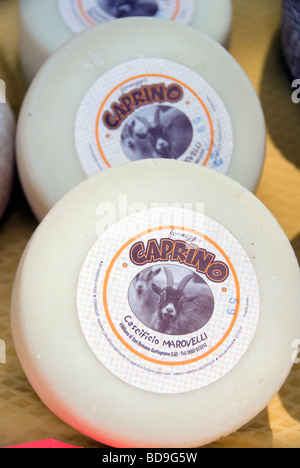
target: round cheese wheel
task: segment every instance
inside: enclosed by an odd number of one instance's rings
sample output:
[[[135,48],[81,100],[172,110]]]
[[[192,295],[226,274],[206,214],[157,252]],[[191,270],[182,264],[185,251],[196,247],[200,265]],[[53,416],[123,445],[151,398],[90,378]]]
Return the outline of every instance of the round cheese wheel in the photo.
[[[12,332],[16,350],[26,375],[42,401],[63,421],[92,439],[114,447],[199,447],[234,432],[257,415],[280,389],[292,367],[293,345],[300,335],[299,315],[300,287],[299,267],[289,241],[273,216],[255,196],[230,178],[210,169],[168,160],[145,160],[118,166],[86,180],[61,199],[40,224],[24,252],[14,283],[11,313]]]
[[[152,158],[170,158],[207,166],[227,174],[252,191],[256,189],[262,170],[265,153],[265,122],[259,99],[251,83],[243,70],[227,51],[216,42],[191,27],[170,21],[153,18],[126,18],[104,23],[79,33],[50,57],[37,75],[24,100],[18,122],[16,149],[18,168],[24,191],[37,218],[42,219],[52,206],[75,185],[102,170],[137,159]],[[112,41],[111,37],[122,37],[122,42]]]
[[[299,78],[300,74],[300,7],[299,3],[294,0],[284,0],[282,3],[282,10],[281,17],[282,15],[281,36],[282,48],[283,56],[290,74],[295,79]]]
[[[135,1],[133,7],[131,2],[126,1],[120,2],[112,0],[20,0],[19,38],[20,58],[25,78],[29,84],[36,73],[47,58],[60,46],[78,32],[97,23],[122,16],[131,16],[135,15],[156,16],[185,23],[208,35],[226,47],[229,47],[232,16],[232,9],[231,0],[189,0],[189,2],[174,0],[169,1],[159,0]],[[121,4],[116,8],[115,3]]]
[[[0,218],[2,217],[5,211],[11,195],[14,171],[14,152],[15,130],[15,119],[11,107],[5,100],[4,95],[0,93]]]

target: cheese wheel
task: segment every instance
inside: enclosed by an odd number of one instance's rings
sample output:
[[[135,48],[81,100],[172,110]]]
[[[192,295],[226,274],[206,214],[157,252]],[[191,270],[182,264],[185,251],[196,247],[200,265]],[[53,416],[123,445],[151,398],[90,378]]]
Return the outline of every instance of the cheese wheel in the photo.
[[[66,423],[92,439],[114,447],[152,448],[199,447],[234,432],[262,411],[283,384],[292,367],[293,344],[300,336],[299,313],[300,289],[299,267],[289,241],[273,216],[253,194],[228,177],[206,168],[168,160],[145,160],[118,166],[86,180],[62,198],[40,224],[24,252],[14,283],[11,313],[12,334],[19,359],[32,386],[47,407]],[[151,285],[153,311],[147,298],[139,311],[135,299],[143,291],[141,273]],[[170,294],[168,326],[156,326],[157,311],[163,308],[163,302]],[[181,321],[176,324],[171,309],[176,305]],[[196,309],[200,322],[196,323],[192,315]]]
[[[52,206],[73,187],[88,177],[113,166],[140,158],[172,158],[202,165],[224,172],[252,191],[256,189],[264,163],[266,130],[261,104],[251,83],[243,70],[227,51],[213,40],[190,27],[175,22],[153,18],[126,18],[104,23],[85,30],[74,37],[49,58],[32,84],[24,100],[19,117],[16,143],[18,169],[23,188],[32,209],[38,219],[42,219]],[[122,37],[122,42],[112,41],[111,37]]]
[[[300,65],[299,67],[300,59],[300,8],[299,3],[294,0],[284,0],[282,3],[282,10],[281,17],[282,15],[281,36],[282,50],[283,56],[290,74],[296,80],[300,75]]]
[[[15,119],[9,103],[4,102],[4,96],[0,92],[0,220],[5,211],[11,195],[14,171],[14,151],[15,129]]]
[[[117,15],[114,5],[115,1],[107,0],[20,0],[19,42],[21,63],[26,80],[29,84],[43,63],[55,50],[76,33],[94,24],[113,18]],[[146,3],[138,0],[132,10],[126,12],[126,5],[133,3],[124,1],[122,6],[125,10],[122,15],[139,15],[143,13],[146,16],[155,14],[166,19],[170,18],[190,25],[196,29],[208,35],[226,47],[229,47],[232,16],[232,6],[230,0],[189,0],[189,2],[173,0],[166,5],[165,0],[147,0],[146,9],[139,3]]]

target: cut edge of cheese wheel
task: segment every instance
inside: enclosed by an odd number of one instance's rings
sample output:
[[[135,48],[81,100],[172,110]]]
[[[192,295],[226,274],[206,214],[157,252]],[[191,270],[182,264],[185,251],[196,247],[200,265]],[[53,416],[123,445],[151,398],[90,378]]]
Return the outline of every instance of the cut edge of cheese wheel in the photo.
[[[251,191],[255,190],[259,182],[265,158],[266,131],[264,118],[260,102],[252,84],[244,71],[225,49],[206,36],[185,25],[169,21],[150,18],[132,18],[108,22],[86,30],[74,37],[49,58],[36,77],[26,96],[19,116],[17,136],[17,160],[20,178],[26,195],[33,211],[38,219],[42,219],[52,206],[68,191],[87,177],[79,160],[74,132],[76,117],[85,96],[106,73],[112,73],[114,69],[141,60],[166,61],[174,66],[178,65],[191,73],[201,76],[202,83],[214,93],[219,103],[228,115],[224,120],[216,115],[218,122],[228,121],[233,133],[230,142],[233,146],[232,153],[227,150],[230,161],[227,174]],[[210,141],[210,151],[216,140],[221,143],[229,133],[219,130],[217,120],[213,126],[212,117],[213,111],[209,112],[206,105],[201,104],[207,124],[207,129],[214,129],[215,138]],[[102,162],[97,143],[93,136],[92,146],[97,158]],[[109,154],[124,158],[122,148],[110,150]],[[116,42],[109,39],[117,34],[122,36],[122,47]],[[195,44],[197,54],[193,53],[189,44]],[[194,140],[200,131],[201,127],[194,130]],[[172,37],[172,41],[166,42],[166,37]],[[94,129],[94,124],[88,124],[88,128]],[[193,150],[194,144],[184,155]],[[195,118],[193,125],[198,124]],[[222,149],[227,147],[224,142]],[[104,135],[102,142],[107,139]],[[43,105],[47,99],[47,106]]]
[[[272,215],[254,195],[232,180],[211,170],[173,161],[160,160],[136,162],[113,168],[87,180],[67,194],[50,212],[38,227],[25,251],[17,273],[12,297],[11,320],[14,343],[21,364],[32,386],[46,406],[63,421],[88,437],[110,446],[127,448],[196,447],[208,444],[237,430],[262,411],[282,386],[292,367],[292,344],[300,335],[298,311],[299,305],[299,268],[295,255],[285,234]],[[81,328],[77,307],[78,282],[81,270],[89,252],[102,235],[117,222],[124,221],[124,195],[128,207],[137,210],[136,216],[158,204],[190,208],[202,202],[207,217],[230,233],[245,252],[255,272],[259,287],[259,315],[255,332],[247,348],[236,364],[220,378],[207,385],[192,391],[165,393],[140,389],[139,383],[129,383],[110,370],[95,354]],[[103,213],[109,212],[109,206],[117,215],[107,219],[104,228]],[[117,359],[114,348],[108,361],[113,362]],[[145,377],[138,370],[134,375]],[[106,248],[112,248],[114,238]],[[236,269],[238,263],[231,257]],[[185,384],[186,375],[179,384]],[[120,215],[120,198],[123,210]]]

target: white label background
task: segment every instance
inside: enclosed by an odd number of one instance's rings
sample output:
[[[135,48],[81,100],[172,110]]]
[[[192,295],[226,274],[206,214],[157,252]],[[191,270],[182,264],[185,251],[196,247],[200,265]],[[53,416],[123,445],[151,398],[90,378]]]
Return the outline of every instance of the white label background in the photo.
[[[120,65],[108,71],[97,80],[84,97],[77,114],[75,126],[75,143],[80,163],[87,177],[93,176],[100,171],[132,160],[124,151],[122,144],[122,137],[130,120],[143,110],[147,110],[156,104],[149,104],[137,109],[123,121],[121,126],[115,130],[108,129],[104,124],[102,119],[105,111],[110,111],[112,105],[134,88],[140,88],[154,84],[164,83],[166,87],[173,83],[181,87],[183,91],[183,98],[177,103],[164,102],[162,106],[167,106],[180,112],[189,120],[193,133],[192,139],[187,148],[177,159],[206,166],[222,173],[226,173],[230,164],[233,147],[233,131],[230,117],[221,99],[209,84],[195,72],[184,66],[164,59],[147,59],[134,60]],[[147,151],[142,157],[140,153],[136,159],[156,157]]]
[[[58,0],[58,6],[61,16],[65,23],[72,31],[76,33],[81,31],[96,24],[110,20],[115,18],[109,12],[101,7],[101,1],[97,0]],[[194,9],[194,0],[157,0],[158,11],[155,15],[155,17],[176,21],[188,24],[192,21]]]
[[[144,211],[123,219],[106,231],[98,240],[88,254],[79,277],[77,300],[79,317],[82,329],[89,345],[102,364],[122,380],[141,389],[161,393],[181,393],[197,389],[213,383],[232,369],[239,361],[247,349],[255,333],[259,312],[259,290],[256,275],[250,260],[240,244],[225,228],[206,216],[189,210],[158,208]],[[143,241],[146,246],[147,241],[154,238],[159,242],[162,238],[191,242],[198,247],[214,254],[216,261],[222,261],[229,266],[229,276],[222,282],[213,282],[204,274],[197,273],[210,289],[214,298],[213,314],[208,322],[200,329],[180,336],[161,333],[152,329],[139,320],[131,308],[128,299],[128,292],[136,275],[144,268],[172,266],[188,268],[191,272],[195,272],[194,268],[175,262],[162,262],[146,264],[142,267],[131,262],[129,255],[131,247],[138,241]],[[171,341],[179,346],[169,345]],[[146,332],[151,338],[151,342],[147,338]]]

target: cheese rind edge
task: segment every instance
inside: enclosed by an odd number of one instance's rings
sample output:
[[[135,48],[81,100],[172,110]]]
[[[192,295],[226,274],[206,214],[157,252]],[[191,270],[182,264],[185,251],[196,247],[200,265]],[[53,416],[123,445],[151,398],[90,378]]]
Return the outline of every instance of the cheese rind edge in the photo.
[[[11,316],[14,342],[21,363],[33,387],[50,410],[72,427],[94,439],[115,447],[195,447],[209,443],[238,429],[264,408],[283,384],[292,367],[292,342],[300,336],[298,310],[300,301],[299,266],[287,238],[270,212],[249,192],[232,180],[213,171],[183,163],[162,160],[141,162],[118,167],[87,180],[64,197],[53,209],[38,228],[30,242],[19,268],[13,292]],[[254,266],[260,286],[260,315],[256,333],[246,353],[237,365],[220,380],[204,388],[184,394],[164,395],[142,391],[121,381],[107,370],[96,358],[83,337],[76,311],[76,291],[79,272],[88,251],[97,239],[98,209],[100,203],[108,202],[118,207],[119,195],[128,194],[128,203],[141,202],[148,206],[158,202],[204,203],[206,214],[230,230],[246,251]],[[139,181],[139,189],[131,183],[133,173]],[[163,196],[159,189],[162,182],[166,188]],[[179,176],[182,182],[181,188],[176,184]],[[161,176],[159,180],[156,175],[159,167]]]

